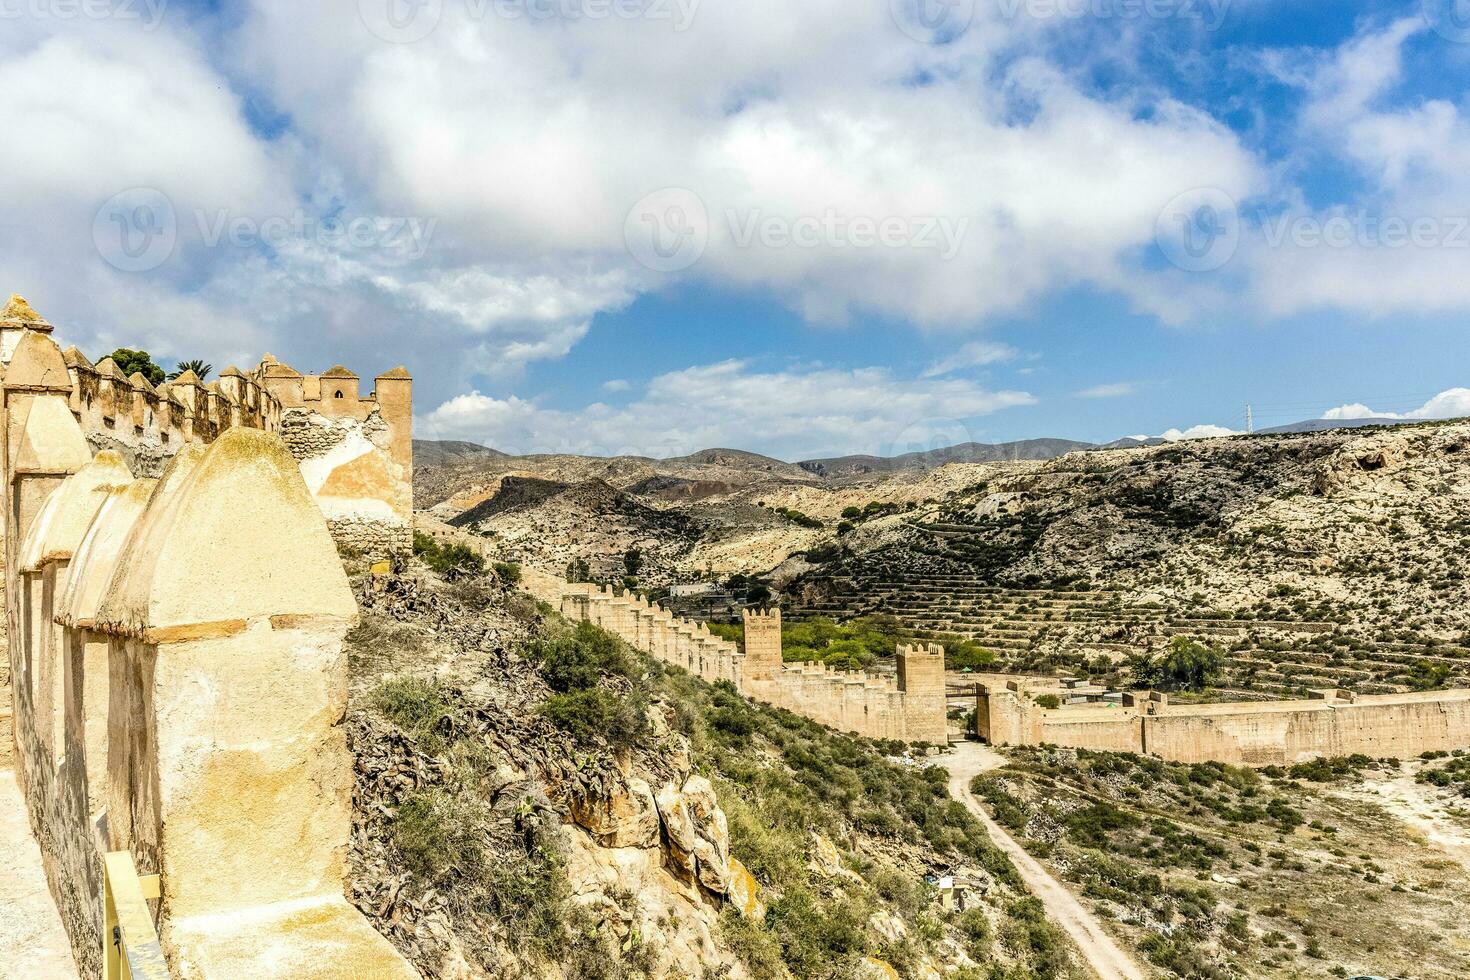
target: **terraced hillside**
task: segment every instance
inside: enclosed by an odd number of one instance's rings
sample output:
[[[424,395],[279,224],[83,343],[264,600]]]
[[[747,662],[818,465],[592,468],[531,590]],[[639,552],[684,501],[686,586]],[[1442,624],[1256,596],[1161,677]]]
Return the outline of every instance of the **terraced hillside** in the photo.
[[[1134,654],[1157,652],[1179,635],[1209,644],[1226,655],[1222,686],[1229,697],[1299,696],[1312,687],[1339,686],[1372,694],[1470,684],[1470,603],[1461,566],[1470,545],[1470,426],[1458,423],[1206,441],[1127,450],[1075,454],[1027,469],[994,473],[931,507],[862,525],[844,538],[840,552],[805,569],[788,584],[789,615],[845,617],[887,612],[920,633],[965,635],[991,648],[1011,667],[1038,669],[1064,667],[1100,674]]]

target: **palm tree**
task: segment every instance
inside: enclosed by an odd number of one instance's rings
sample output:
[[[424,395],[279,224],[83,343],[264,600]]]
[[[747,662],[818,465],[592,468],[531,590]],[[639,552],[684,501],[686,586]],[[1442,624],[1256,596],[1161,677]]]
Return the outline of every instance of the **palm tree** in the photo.
[[[212,365],[196,359],[178,362],[176,369],[168,375],[168,380],[174,380],[191,370],[202,382],[212,371]]]

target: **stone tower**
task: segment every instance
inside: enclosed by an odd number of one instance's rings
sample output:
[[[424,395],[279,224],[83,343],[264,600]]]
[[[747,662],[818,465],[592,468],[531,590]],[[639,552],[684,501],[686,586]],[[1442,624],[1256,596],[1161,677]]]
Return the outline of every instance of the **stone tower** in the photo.
[[[899,689],[904,693],[903,704],[905,739],[912,742],[927,742],[942,746],[947,744],[947,704],[944,665],[944,650],[941,645],[931,644],[899,645],[896,654]]]
[[[745,608],[742,612],[744,624],[744,658],[742,668],[742,679],[747,682],[771,681],[779,677],[783,669],[781,637],[781,615],[779,607],[764,612]]]

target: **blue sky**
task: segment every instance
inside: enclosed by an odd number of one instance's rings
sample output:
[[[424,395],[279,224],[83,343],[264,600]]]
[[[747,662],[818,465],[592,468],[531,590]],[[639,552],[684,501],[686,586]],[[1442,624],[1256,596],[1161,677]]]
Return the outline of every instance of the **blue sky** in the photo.
[[[789,458],[1048,436],[1104,441],[1126,435],[1211,436],[1242,429],[1247,402],[1259,427],[1329,414],[1470,415],[1466,325],[1470,307],[1470,14],[1456,21],[1457,0],[858,0],[639,0],[606,17],[588,0],[332,0],[323,4],[135,1],[80,20],[45,2],[16,7],[0,40],[0,127],[27,137],[0,168],[0,287],[24,294],[85,352],[144,345],[160,357],[252,365],[266,349],[306,370],[343,362],[367,376],[404,362],[415,372],[419,435],[471,439],[515,451],[677,453],[726,444]]]

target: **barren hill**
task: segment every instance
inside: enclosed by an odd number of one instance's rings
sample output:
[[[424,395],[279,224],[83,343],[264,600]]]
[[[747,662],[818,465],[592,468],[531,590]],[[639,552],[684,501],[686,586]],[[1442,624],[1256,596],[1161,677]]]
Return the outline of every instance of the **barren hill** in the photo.
[[[1470,423],[1458,422],[1253,436],[1073,453],[1052,460],[949,464],[933,471],[901,470],[840,479],[789,480],[780,469],[738,486],[653,474],[599,492],[617,495],[615,507],[573,507],[560,493],[507,508],[474,525],[498,537],[513,557],[558,567],[582,557],[605,578],[620,578],[623,551],[635,547],[647,556],[639,584],[659,587],[708,575],[763,575],[785,593],[789,616],[894,613],[912,630],[972,636],[1013,667],[1080,670],[1156,649],[1180,635],[1215,644],[1228,654],[1227,689],[1240,697],[1303,693],[1310,687],[1340,685],[1371,693],[1470,681],[1470,603],[1459,561],[1470,541]],[[744,466],[743,461],[705,459],[692,465]]]
[[[1048,460],[1067,453],[1094,447],[1092,443],[1060,439],[1033,439],[999,444],[983,444],[971,442],[945,448],[886,457],[855,455],[834,458],[807,460],[799,464],[802,469],[821,476],[836,479],[870,474],[903,471],[927,471],[952,463],[973,463],[1026,460]]]

